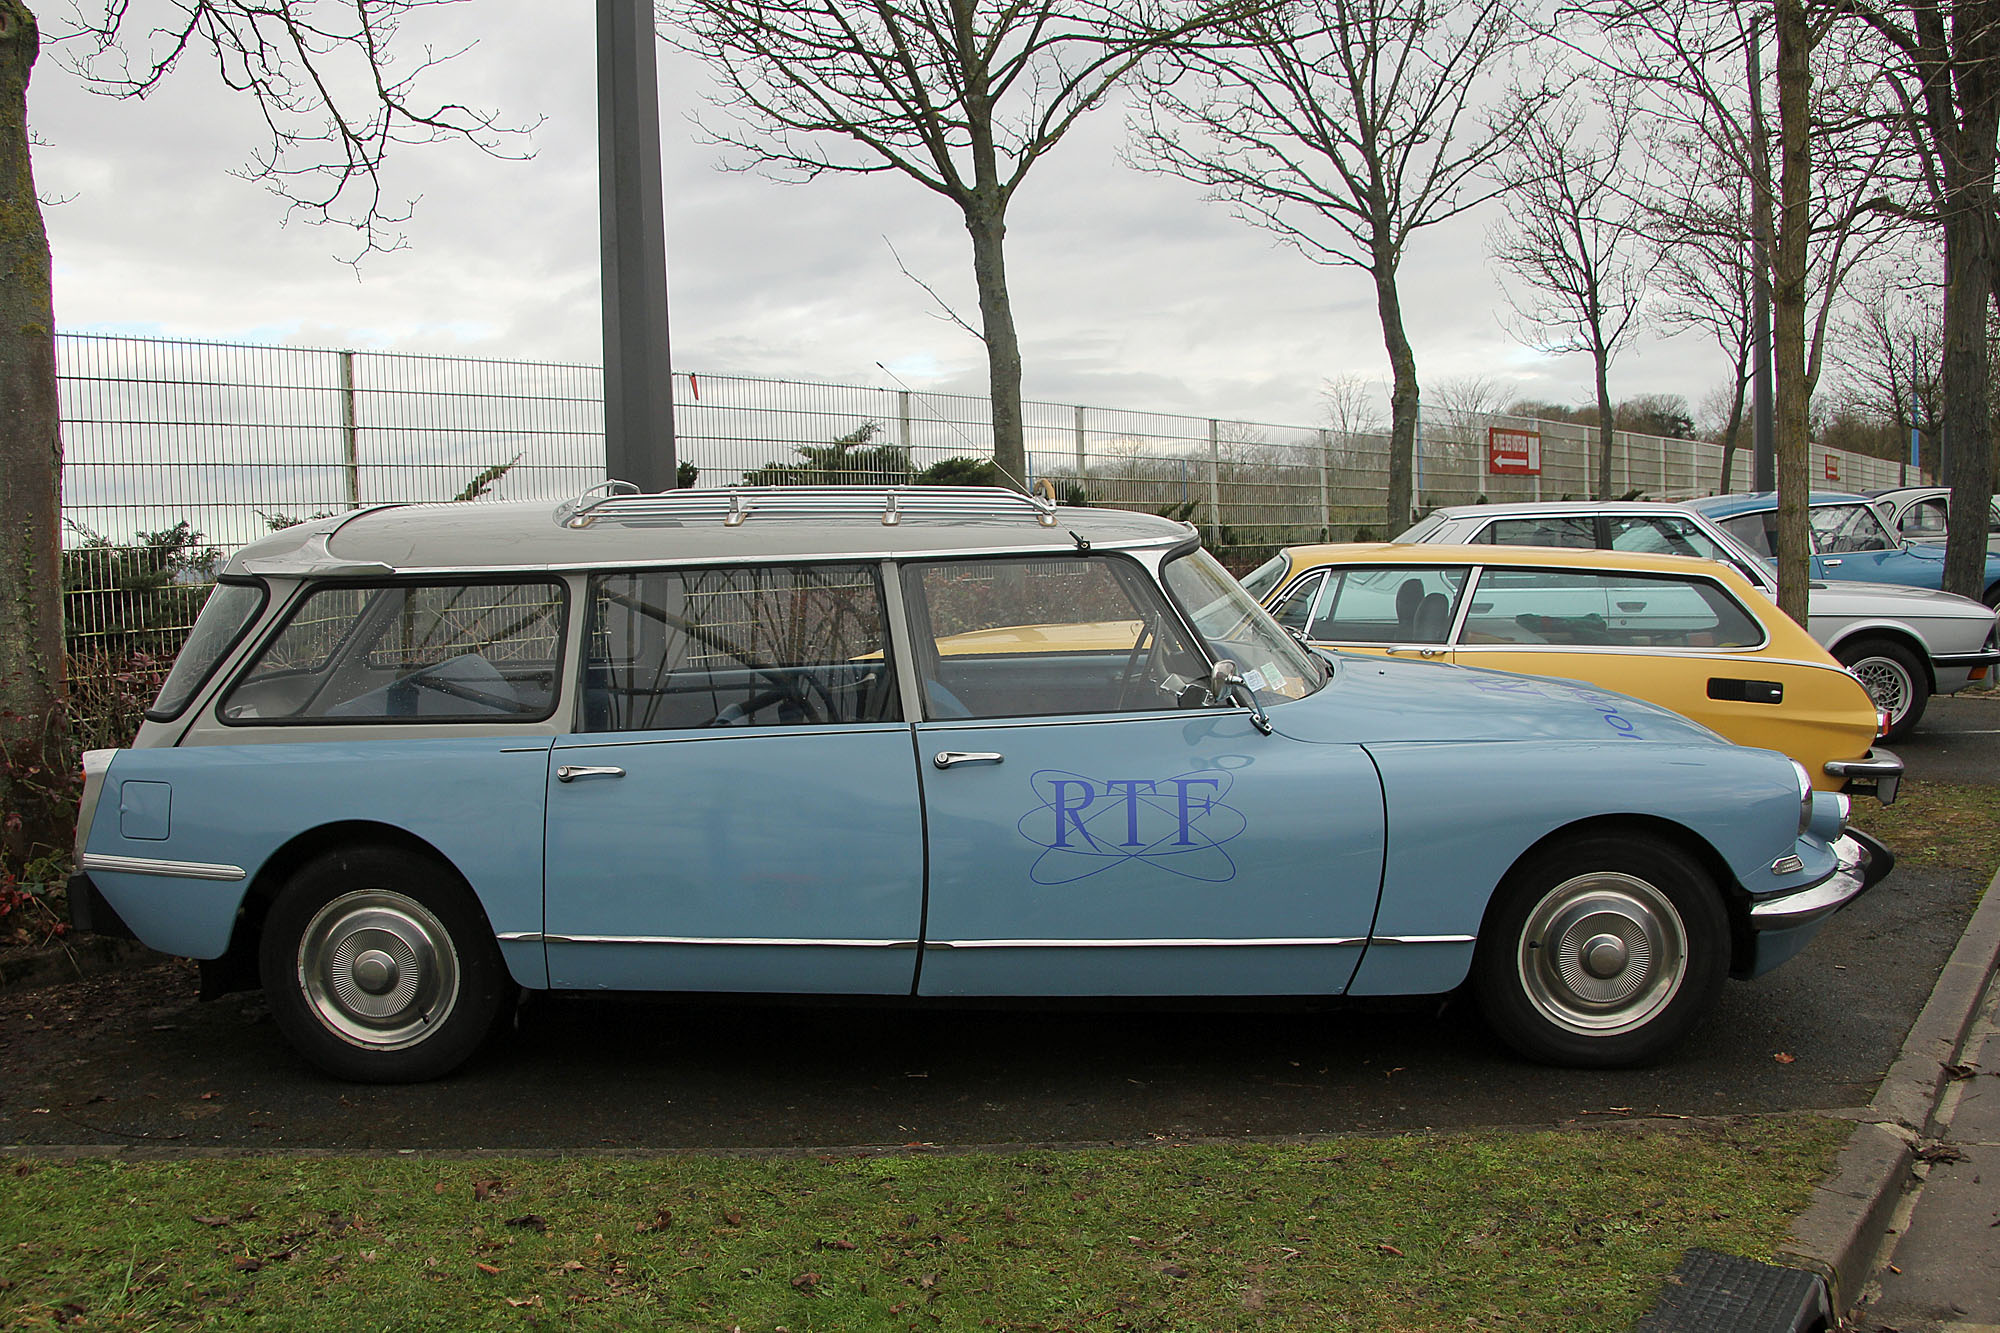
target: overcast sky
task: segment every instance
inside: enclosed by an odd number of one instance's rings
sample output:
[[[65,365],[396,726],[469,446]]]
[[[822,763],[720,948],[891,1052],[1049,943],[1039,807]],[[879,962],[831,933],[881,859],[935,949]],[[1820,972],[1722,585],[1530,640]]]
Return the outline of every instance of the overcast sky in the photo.
[[[60,329],[597,363],[601,356],[592,6],[531,0],[476,0],[442,10],[418,35],[474,48],[427,79],[431,93],[542,123],[527,142],[532,160],[500,162],[456,143],[407,149],[391,162],[391,188],[421,198],[403,252],[369,257],[357,274],[333,257],[353,248],[349,235],[284,221],[281,202],[232,174],[260,144],[253,109],[193,59],[144,104],[90,96],[46,47],[30,93],[38,187],[46,199]],[[1329,376],[1388,377],[1369,283],[1359,270],[1318,267],[1202,199],[1196,186],[1121,166],[1122,114],[1111,107],[1089,118],[1030,174],[1010,211],[1007,258],[1029,399],[1295,424],[1319,421],[1321,387]],[[897,257],[976,324],[967,237],[953,205],[887,173],[793,185],[721,170],[688,118],[707,86],[700,65],[661,49],[661,102],[671,319],[676,369],[984,393],[981,345],[937,314],[931,297],[898,270]],[[1420,238],[1402,270],[1403,303],[1423,382],[1485,374],[1538,398],[1580,403],[1590,394],[1587,357],[1542,358],[1507,335],[1478,217]],[[1677,392],[1696,405],[1728,372],[1712,343],[1687,335],[1636,343],[1613,368],[1612,396]]]

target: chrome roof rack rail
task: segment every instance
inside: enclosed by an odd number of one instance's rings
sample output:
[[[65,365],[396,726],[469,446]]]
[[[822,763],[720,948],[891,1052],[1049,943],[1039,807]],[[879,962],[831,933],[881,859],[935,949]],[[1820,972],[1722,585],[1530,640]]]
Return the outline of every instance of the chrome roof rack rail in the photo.
[[[628,483],[613,481],[596,486],[557,507],[554,516],[558,526],[583,529],[600,522],[719,520],[723,526],[736,527],[753,517],[761,520],[876,520],[885,526],[897,526],[907,519],[988,519],[1031,518],[1042,527],[1055,527],[1055,502],[999,488],[910,486],[840,486],[818,487],[748,486],[642,494]]]

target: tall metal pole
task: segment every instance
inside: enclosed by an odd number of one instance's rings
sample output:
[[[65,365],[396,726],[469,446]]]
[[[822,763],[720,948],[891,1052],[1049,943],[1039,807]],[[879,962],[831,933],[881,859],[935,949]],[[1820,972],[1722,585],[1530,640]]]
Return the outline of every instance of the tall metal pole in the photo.
[[[668,314],[655,40],[652,0],[597,0],[597,24],[606,476],[631,482],[647,493],[675,488],[677,467]]]
[[[1772,215],[1770,200],[1771,175],[1761,100],[1760,32],[1753,20],[1747,49],[1752,145],[1753,216],[1761,221],[1752,227],[1753,306],[1752,359],[1753,491],[1768,492],[1776,489],[1770,262],[1764,240]]]

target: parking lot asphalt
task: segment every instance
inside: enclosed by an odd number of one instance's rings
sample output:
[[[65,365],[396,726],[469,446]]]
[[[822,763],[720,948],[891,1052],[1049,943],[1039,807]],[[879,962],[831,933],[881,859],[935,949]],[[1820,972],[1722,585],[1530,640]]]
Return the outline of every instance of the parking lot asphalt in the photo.
[[[1664,1063],[1645,1070],[1583,1073],[1526,1064],[1501,1048],[1462,1004],[1294,1012],[792,1006],[598,995],[533,997],[518,1027],[455,1077],[418,1087],[355,1086],[327,1080],[290,1053],[255,994],[197,1004],[192,967],[175,963],[0,996],[0,1144],[149,1149],[791,1150],[860,1146],[1124,1142],[1584,1122],[1627,1116],[1728,1114],[1862,1106],[1892,1060],[1969,916],[1984,879],[1907,867],[1833,921],[1806,953],[1767,978],[1729,985],[1712,1019]],[[2000,700],[1943,698],[1900,751],[1918,779],[2000,782]]]

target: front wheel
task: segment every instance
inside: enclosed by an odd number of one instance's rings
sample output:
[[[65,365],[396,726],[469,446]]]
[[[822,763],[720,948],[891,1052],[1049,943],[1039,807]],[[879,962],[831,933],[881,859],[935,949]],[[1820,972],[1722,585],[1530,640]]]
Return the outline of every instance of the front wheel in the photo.
[[[1648,836],[1588,835],[1537,852],[1508,875],[1481,931],[1473,965],[1473,985],[1488,1021],[1507,1044],[1534,1060],[1574,1067],[1622,1067],[1649,1062],[1687,1035],[1711,1006],[1727,973],[1730,932],[1722,897],[1709,875],[1676,847]]]
[[[1876,706],[1888,715],[1888,727],[1881,738],[1887,741],[1898,740],[1912,731],[1924,713],[1931,691],[1925,668],[1910,649],[1887,639],[1873,638],[1842,644],[1836,656],[1861,682]]]
[[[365,1082],[413,1082],[442,1076],[470,1057],[494,1027],[511,986],[491,930],[467,884],[447,866],[427,857],[388,848],[365,847],[328,853],[299,870],[273,904],[260,944],[260,970],[275,1021],[293,1045],[313,1063],[336,1077]]]

